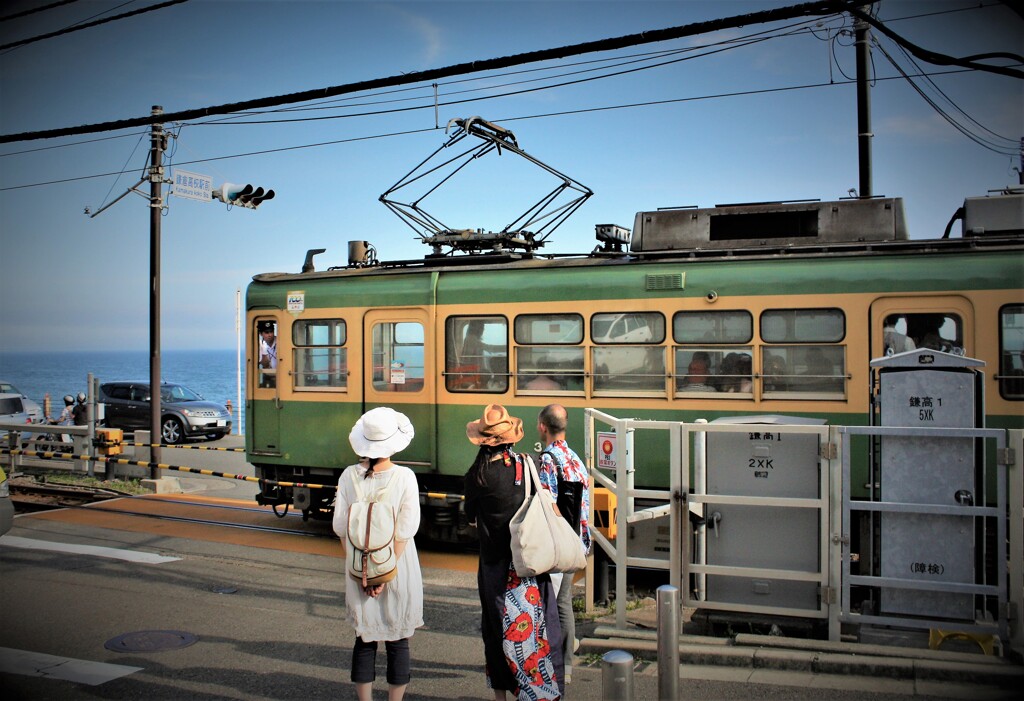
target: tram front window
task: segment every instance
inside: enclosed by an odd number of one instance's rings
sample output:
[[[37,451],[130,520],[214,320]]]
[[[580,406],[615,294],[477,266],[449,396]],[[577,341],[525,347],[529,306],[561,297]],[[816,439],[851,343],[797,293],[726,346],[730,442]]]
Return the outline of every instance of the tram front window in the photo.
[[[262,388],[272,388],[276,387],[277,372],[279,360],[277,337],[277,323],[268,319],[256,320],[257,339],[256,344],[257,351],[254,366],[257,385]]]
[[[292,328],[294,363],[294,388],[301,391],[314,390],[346,390],[348,377],[345,321],[341,319],[296,320]]]

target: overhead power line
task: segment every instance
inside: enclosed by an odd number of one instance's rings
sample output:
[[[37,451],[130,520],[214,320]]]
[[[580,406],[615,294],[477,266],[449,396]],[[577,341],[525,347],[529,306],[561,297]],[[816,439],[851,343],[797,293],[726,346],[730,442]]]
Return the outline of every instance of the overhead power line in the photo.
[[[169,0],[165,2],[92,22],[75,25],[49,33],[1,45],[0,50],[6,50],[38,41],[55,37],[104,24],[110,22],[161,9],[189,1],[187,0]]]
[[[185,121],[203,117],[306,101],[386,87],[430,81],[451,76],[505,68],[510,66],[555,59],[592,52],[614,50],[637,45],[648,44],[753,24],[784,20],[802,16],[828,15],[848,10],[855,4],[854,0],[822,0],[797,5],[629,35],[479,61],[336,86],[227,104],[102,123],[15,134],[0,135],[0,144],[114,130],[173,121]]]
[[[509,117],[498,117],[494,121],[498,123],[640,108],[724,98],[742,97],[801,90],[841,87],[855,83],[855,78],[849,80],[750,90],[734,92],[665,99],[634,103],[601,106]],[[408,130],[353,137],[319,142],[264,149],[254,151],[202,158],[179,162],[177,166],[190,165],[331,146],[363,141],[431,132],[444,127],[427,127]],[[0,192],[53,185],[125,174],[128,170],[117,171],[78,176],[47,181],[0,187]],[[939,72],[931,75],[946,75],[966,72],[970,69],[958,68]],[[905,75],[876,78],[877,82],[900,80],[905,80]],[[446,105],[485,100],[490,98],[444,103]],[[422,109],[434,107],[429,104]]]
[[[32,8],[13,14],[2,17],[0,17],[0,22],[8,21],[58,7],[64,5],[73,3],[79,0],[60,0],[41,7]]]
[[[1024,63],[1024,56],[1009,52],[992,52],[960,58],[953,57],[928,50],[914,44],[890,29],[870,14],[863,11],[859,7],[851,6],[845,10],[852,15],[868,23],[921,60],[937,65],[954,65],[1003,75],[1020,79],[1024,79],[1024,72],[1016,68],[979,63],[978,60],[997,58],[1003,58],[1019,64]]]

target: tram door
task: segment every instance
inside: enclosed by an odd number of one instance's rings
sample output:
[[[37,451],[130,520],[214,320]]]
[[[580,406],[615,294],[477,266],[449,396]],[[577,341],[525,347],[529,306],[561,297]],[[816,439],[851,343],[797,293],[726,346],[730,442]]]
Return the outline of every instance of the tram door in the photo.
[[[422,308],[371,310],[364,318],[364,412],[379,406],[388,406],[408,416],[416,430],[412,444],[395,457],[397,462],[416,468],[433,468],[435,388],[433,384],[433,372],[434,352],[428,315]]]
[[[922,348],[927,348],[970,357],[975,352],[973,341],[973,307],[968,299],[954,295],[919,297],[881,297],[871,304],[871,357],[876,358]]]
[[[252,436],[251,452],[272,455],[280,455],[282,451],[280,443],[280,420],[281,410],[279,372],[282,378],[287,378],[283,361],[279,366],[278,335],[280,329],[276,319],[264,316],[254,319],[249,341],[246,419],[245,433]]]

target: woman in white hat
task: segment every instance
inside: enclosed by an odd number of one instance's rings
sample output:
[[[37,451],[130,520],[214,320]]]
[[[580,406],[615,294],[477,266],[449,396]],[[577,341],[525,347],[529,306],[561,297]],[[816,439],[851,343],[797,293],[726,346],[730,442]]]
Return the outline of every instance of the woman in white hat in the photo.
[[[349,505],[359,500],[359,494],[372,495],[391,504],[397,512],[395,548],[398,558],[397,575],[387,583],[363,587],[361,582],[350,576],[346,577],[345,606],[348,620],[356,632],[351,669],[351,680],[355,685],[359,701],[371,700],[378,640],[384,641],[387,649],[387,679],[389,686],[389,701],[400,701],[409,682],[411,661],[409,640],[416,628],[423,625],[423,583],[414,537],[420,524],[419,492],[417,481],[412,469],[391,462],[391,456],[408,446],[414,435],[413,426],[406,416],[388,407],[379,407],[366,412],[356,423],[348,436],[353,449],[361,459],[358,464],[347,467],[339,479],[332,527],[346,547]]]
[[[481,603],[481,635],[483,640],[487,680],[496,701],[504,701],[508,691],[517,699],[536,701],[558,699],[564,696],[562,637],[555,592],[549,573],[533,577],[518,577],[512,563],[509,523],[525,498],[525,482],[530,473],[523,457],[512,449],[524,436],[522,420],[511,416],[503,406],[493,404],[486,407],[481,418],[467,425],[467,438],[480,449],[465,478],[465,509],[470,522],[476,522],[480,547],[478,586]]]

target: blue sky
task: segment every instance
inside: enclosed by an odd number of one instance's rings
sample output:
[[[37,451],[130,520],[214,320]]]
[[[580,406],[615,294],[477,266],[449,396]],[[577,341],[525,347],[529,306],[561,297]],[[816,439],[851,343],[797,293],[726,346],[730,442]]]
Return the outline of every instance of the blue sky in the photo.
[[[778,37],[791,21],[438,81],[439,101],[475,99],[438,108],[436,125],[431,87],[348,96],[290,116],[333,118],[268,125],[204,119],[174,126],[169,161],[222,182],[249,182],[275,189],[278,196],[255,211],[170,197],[162,222],[162,337],[165,350],[235,347],[235,293],[262,271],[299,271],[308,248],[327,248],[316,265],[345,265],[348,240],[369,240],[383,260],[418,258],[430,251],[377,198],[445,141],[448,120],[478,115],[514,130],[523,149],[594,190],[594,196],[553,235],[544,253],[588,252],[594,248],[594,224],[631,225],[636,212],[660,207],[811,198],[836,200],[858,186],[855,88],[837,84],[854,75],[854,50],[839,18]],[[171,112],[315,89],[698,22],[794,3],[745,1],[361,2],[342,0],[195,0],[0,52],[0,135],[146,116],[154,104]],[[149,213],[146,200],[133,193],[94,218],[87,217],[137,183],[148,158],[147,128],[0,145],[0,351],[142,349],[148,348]],[[1015,147],[1024,132],[1024,81],[975,71],[933,76],[947,111],[949,98],[988,131],[956,114],[997,148],[985,149],[955,130],[903,80],[879,80],[871,90],[875,195],[904,197],[912,237],[937,237],[963,199],[1017,182]],[[1024,20],[1000,2],[882,0],[878,17],[922,47],[959,57],[998,50],[1019,52],[1024,43]],[[550,179],[510,158],[491,157],[439,192],[428,209],[455,227],[498,229],[552,187]],[[128,12],[156,2],[86,0],[0,24],[0,45],[43,34],[89,19]],[[632,57],[737,39],[773,29],[773,39],[618,76],[504,97],[495,95],[614,71],[609,66]],[[897,75],[891,63],[876,49],[873,66],[879,79]],[[49,2],[4,2],[3,16]],[[889,40],[883,47],[906,68],[916,70]],[[951,70],[918,61],[927,72]],[[779,91],[823,82],[827,87]],[[233,121],[281,118],[279,113]]]

